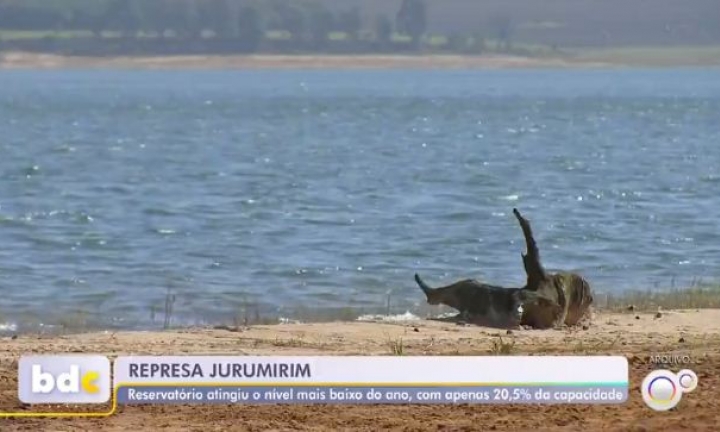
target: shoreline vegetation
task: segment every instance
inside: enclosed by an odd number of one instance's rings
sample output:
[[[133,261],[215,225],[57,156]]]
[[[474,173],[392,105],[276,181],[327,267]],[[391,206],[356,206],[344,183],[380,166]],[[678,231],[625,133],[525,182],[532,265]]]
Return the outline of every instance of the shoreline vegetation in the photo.
[[[92,323],[90,313],[79,310],[51,323],[34,323],[21,326],[4,323],[0,331],[0,337],[24,335],[67,335],[97,332],[125,333],[139,331],[175,332],[193,328],[203,328],[236,332],[256,326],[309,325],[325,325],[333,323],[371,322],[392,323],[451,321],[457,311],[444,306],[431,307],[421,303],[420,311],[407,308],[391,307],[392,298],[388,297],[386,306],[368,308],[338,307],[331,310],[318,311],[298,309],[290,318],[265,314],[253,302],[246,302],[238,307],[238,311],[231,320],[203,325],[178,325],[173,307],[177,294],[168,291],[163,306],[150,308],[153,325],[121,327],[110,327]],[[592,309],[594,314],[606,315],[661,314],[682,310],[720,310],[720,285],[698,285],[687,288],[673,288],[665,290],[634,290],[619,294],[595,293],[595,299]],[[0,322],[5,320],[0,312]]]

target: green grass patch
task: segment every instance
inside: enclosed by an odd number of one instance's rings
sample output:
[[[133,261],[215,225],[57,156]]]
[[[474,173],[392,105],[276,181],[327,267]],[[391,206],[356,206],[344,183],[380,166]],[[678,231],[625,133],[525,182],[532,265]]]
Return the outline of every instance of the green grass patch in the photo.
[[[492,341],[492,344],[490,349],[490,353],[494,355],[505,356],[512,354],[515,346],[515,341],[516,340],[512,339],[508,342],[504,341],[502,337],[498,336],[495,340]]]
[[[448,42],[448,38],[442,35],[430,35],[426,37],[424,41],[428,46],[433,47],[442,47],[446,46]]]
[[[282,30],[273,30],[269,31],[265,31],[265,38],[269,40],[290,40],[292,39],[292,35],[290,32]]]
[[[337,32],[330,32],[327,37],[330,41],[344,41],[350,39],[349,35],[347,33],[343,32],[339,32],[335,31]]]
[[[410,43],[412,42],[412,38],[410,36],[393,33],[390,38],[393,43]]]
[[[397,338],[399,339],[392,339],[388,341],[388,345],[390,352],[391,355],[398,356],[403,356],[405,353],[405,347],[403,343],[403,339],[401,338]]]
[[[675,309],[711,309],[720,308],[720,286],[696,286],[682,289],[675,288],[667,290],[635,290],[616,295],[612,294],[596,294],[596,307],[601,310],[616,311],[650,311],[655,312],[659,308],[668,310]]]

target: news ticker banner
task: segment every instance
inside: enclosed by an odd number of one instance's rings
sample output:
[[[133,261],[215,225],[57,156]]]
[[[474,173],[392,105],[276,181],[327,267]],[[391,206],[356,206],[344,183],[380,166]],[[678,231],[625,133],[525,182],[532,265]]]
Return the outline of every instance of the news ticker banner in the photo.
[[[115,390],[118,404],[406,404],[526,404],[620,404],[627,401],[629,370],[625,356],[438,356],[320,356],[280,357],[258,356],[123,356],[115,358],[111,380],[110,362],[105,356],[87,355],[21,357],[19,364],[18,394],[21,401],[27,403],[107,403]]]

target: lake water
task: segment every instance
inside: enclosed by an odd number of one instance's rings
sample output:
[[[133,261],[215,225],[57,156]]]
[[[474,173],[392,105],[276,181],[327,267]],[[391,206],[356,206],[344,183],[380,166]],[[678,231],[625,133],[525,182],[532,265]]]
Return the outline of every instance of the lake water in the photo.
[[[513,287],[525,282],[520,256],[525,243],[511,209],[517,206],[532,223],[546,267],[582,272],[599,292],[686,286],[699,279],[715,282],[720,274],[720,144],[720,69],[686,70],[306,71],[1,71],[0,85],[0,320],[8,331],[41,324],[68,326],[77,321],[100,327],[146,328],[161,325],[168,293],[174,294],[173,324],[224,323],[248,315],[307,319],[338,310],[421,311],[425,299],[412,278],[415,271],[435,286],[470,276]]]

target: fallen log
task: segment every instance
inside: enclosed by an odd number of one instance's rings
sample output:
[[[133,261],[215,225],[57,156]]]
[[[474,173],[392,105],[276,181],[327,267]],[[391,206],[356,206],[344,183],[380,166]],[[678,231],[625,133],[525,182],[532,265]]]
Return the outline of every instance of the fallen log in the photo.
[[[537,301],[525,305],[520,324],[539,329],[554,328],[579,325],[584,319],[588,318],[593,300],[592,291],[589,283],[583,276],[572,272],[564,272],[548,273],[541,264],[539,251],[529,221],[522,216],[515,207],[513,211],[522,229],[526,244],[526,253],[521,254],[527,278],[525,289],[538,293]]]

